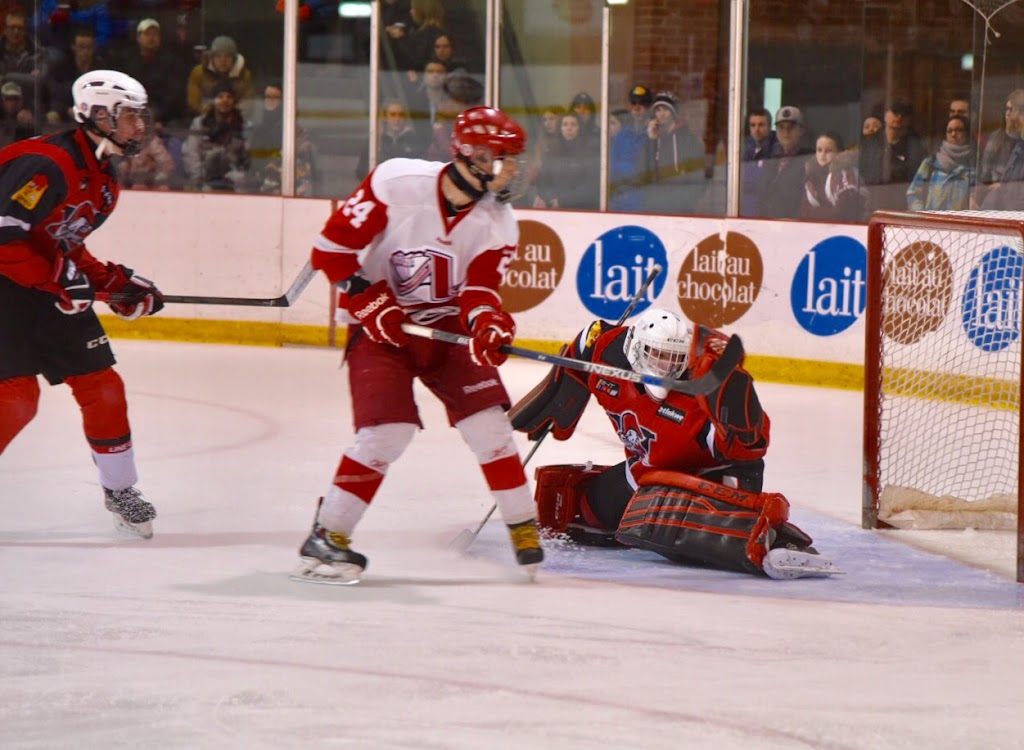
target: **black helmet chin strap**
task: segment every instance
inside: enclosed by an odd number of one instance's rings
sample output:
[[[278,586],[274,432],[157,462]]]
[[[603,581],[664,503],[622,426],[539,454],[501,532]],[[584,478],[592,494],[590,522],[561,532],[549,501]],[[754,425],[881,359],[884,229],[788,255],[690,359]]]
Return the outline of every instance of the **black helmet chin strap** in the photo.
[[[118,141],[113,137],[113,133],[106,133],[99,128],[95,121],[87,117],[82,124],[85,129],[98,136],[103,140],[108,141],[121,150],[121,155],[128,157],[132,157],[141,153],[142,148],[142,144],[135,140],[129,140],[125,142]],[[106,148],[102,141],[96,149],[96,155],[98,159],[105,155]]]
[[[455,163],[450,164],[447,170],[448,175],[452,180],[458,190],[466,195],[474,202],[478,201],[487,194],[486,183],[493,179],[493,175],[489,175],[474,164],[467,158],[461,155],[457,155],[456,158],[461,160],[467,165],[474,176],[481,180],[484,187],[482,190],[475,187],[462,174]]]

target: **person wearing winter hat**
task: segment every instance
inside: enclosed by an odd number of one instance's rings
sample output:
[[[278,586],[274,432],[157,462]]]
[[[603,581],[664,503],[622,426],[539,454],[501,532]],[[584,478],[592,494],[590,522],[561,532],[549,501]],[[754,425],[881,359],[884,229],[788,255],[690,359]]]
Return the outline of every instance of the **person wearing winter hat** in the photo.
[[[646,152],[646,167],[650,183],[645,192],[645,209],[651,213],[690,214],[696,210],[696,206],[705,189],[703,145],[686,124],[685,118],[680,116],[678,101],[671,92],[663,91],[654,96],[652,106],[654,117],[648,124],[648,142]]]
[[[597,107],[594,98],[588,93],[583,91],[576,94],[571,101],[567,110],[576,114],[579,119],[581,130],[580,135],[582,142],[595,147],[599,140],[599,129],[596,114]]]
[[[238,50],[237,44],[233,38],[222,35],[214,38],[210,45],[208,56],[191,71],[188,83],[188,108],[194,114],[199,114],[205,105],[212,103],[217,86],[224,81],[229,82],[233,88],[237,104],[244,109],[250,104],[252,96],[252,75],[246,64],[245,58]]]

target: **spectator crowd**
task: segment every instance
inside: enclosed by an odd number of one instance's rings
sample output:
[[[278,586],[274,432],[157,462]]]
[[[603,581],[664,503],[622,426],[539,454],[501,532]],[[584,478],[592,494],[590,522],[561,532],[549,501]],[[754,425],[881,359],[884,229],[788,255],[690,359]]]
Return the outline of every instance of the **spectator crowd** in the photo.
[[[119,166],[124,186],[142,189],[280,193],[282,181],[283,89],[280,80],[257,81],[235,38],[217,34],[207,46],[191,44],[183,14],[170,29],[151,16],[128,22],[109,17],[106,3],[67,3],[39,0],[31,11],[14,2],[1,6],[5,26],[0,41],[0,146],[71,125],[71,85],[81,74],[104,67],[120,70],[142,82],[150,96],[151,134],[142,155]],[[740,169],[739,208],[743,217],[796,218],[827,222],[862,222],[875,210],[1019,209],[1024,199],[1024,88],[1007,93],[1004,126],[990,133],[977,133],[970,96],[953,96],[947,116],[923,135],[917,130],[912,102],[897,95],[871,109],[852,140],[829,128],[816,130],[798,101],[772,111],[756,106],[747,111]],[[607,201],[609,211],[682,215],[715,213],[710,198],[715,159],[707,140],[706,109],[640,82],[629,89],[624,106],[609,111],[607,139],[602,138],[600,109],[592,93],[582,90],[518,116],[531,133],[513,200],[522,207],[591,210],[600,208],[602,145],[607,146]],[[381,102],[376,144],[364,144],[354,174],[361,180],[374,162],[400,157],[448,160],[451,125],[462,110],[484,102],[482,65],[469,63],[473,50],[450,25],[443,0],[381,0],[380,11]],[[297,195],[316,195],[317,155],[312,140],[298,127],[295,169]]]

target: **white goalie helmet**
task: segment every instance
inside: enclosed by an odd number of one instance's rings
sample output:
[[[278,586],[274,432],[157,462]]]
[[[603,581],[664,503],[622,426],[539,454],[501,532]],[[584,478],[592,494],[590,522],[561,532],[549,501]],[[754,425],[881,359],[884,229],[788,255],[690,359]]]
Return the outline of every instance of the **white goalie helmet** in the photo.
[[[692,339],[692,326],[678,315],[666,309],[651,308],[641,314],[631,326],[627,333],[624,345],[626,356],[633,370],[639,373],[669,378],[679,378],[685,370]]]

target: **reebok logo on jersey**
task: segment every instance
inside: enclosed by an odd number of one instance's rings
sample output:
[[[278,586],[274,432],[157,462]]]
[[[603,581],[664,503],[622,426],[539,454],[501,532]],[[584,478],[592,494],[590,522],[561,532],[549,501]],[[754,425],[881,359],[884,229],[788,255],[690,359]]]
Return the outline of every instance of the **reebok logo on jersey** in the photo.
[[[466,395],[492,387],[497,387],[499,384],[498,380],[494,379],[488,379],[475,384],[465,385],[462,390]]]
[[[685,413],[667,405],[661,405],[656,412],[658,416],[668,419],[678,424],[681,424],[685,417]]]
[[[28,210],[33,210],[38,204],[40,200],[47,190],[49,186],[48,180],[46,176],[41,174],[37,174],[12,195],[12,199]]]

